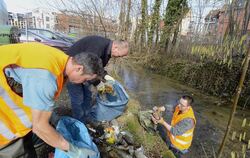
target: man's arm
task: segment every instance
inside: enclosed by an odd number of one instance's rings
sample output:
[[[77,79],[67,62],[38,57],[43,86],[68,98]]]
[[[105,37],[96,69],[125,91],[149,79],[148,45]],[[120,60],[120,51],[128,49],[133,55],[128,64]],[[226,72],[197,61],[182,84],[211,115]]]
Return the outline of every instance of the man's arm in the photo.
[[[172,126],[166,122],[164,120],[161,124],[169,131],[171,131]]]
[[[185,133],[187,131],[193,128],[194,126],[194,120],[190,118],[185,118],[187,119],[184,119],[176,124],[174,127],[172,127],[170,131],[172,135],[176,136],[177,135],[181,135]]]
[[[193,128],[194,124],[194,123],[193,119],[189,118],[183,120],[177,123],[174,127],[169,124],[162,118],[160,120],[156,120],[152,115],[152,119],[155,124],[159,123],[163,125],[172,135],[177,136],[175,135],[180,135],[184,134],[184,133],[192,128]]]
[[[51,146],[59,148],[66,151],[69,147],[69,143],[48,123],[52,113],[51,111],[54,105],[54,96],[57,90],[57,85],[56,78],[53,74],[46,70],[40,69],[26,69],[20,68],[15,70],[15,71],[21,79],[22,83],[23,91],[23,103],[31,108],[32,116],[32,129],[35,134]]]
[[[32,112],[32,125],[33,123],[32,131],[45,142],[53,147],[68,151],[69,149],[69,143],[64,139],[62,135],[61,135],[49,124],[49,120],[52,113],[53,112],[47,111],[42,111],[33,109]]]

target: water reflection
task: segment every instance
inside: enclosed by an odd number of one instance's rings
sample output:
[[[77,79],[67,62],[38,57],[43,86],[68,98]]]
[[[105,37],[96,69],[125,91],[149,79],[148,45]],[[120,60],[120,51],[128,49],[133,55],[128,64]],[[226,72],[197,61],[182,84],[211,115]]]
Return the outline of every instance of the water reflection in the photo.
[[[121,67],[119,73],[119,74],[123,80],[123,83],[127,89],[131,92],[136,95],[135,97],[139,100],[143,108],[144,107],[152,107],[156,105],[163,105],[168,104],[175,105],[177,100],[183,93],[187,92],[181,88],[183,87],[176,87],[175,84],[177,83],[173,83],[165,78],[161,76],[150,73],[142,69],[134,69],[136,70],[126,67]]]

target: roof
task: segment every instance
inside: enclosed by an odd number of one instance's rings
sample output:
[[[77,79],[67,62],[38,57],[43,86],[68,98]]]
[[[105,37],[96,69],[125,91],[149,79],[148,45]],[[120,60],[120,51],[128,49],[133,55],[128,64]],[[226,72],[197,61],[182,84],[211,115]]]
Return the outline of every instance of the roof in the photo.
[[[219,18],[219,15],[221,11],[220,9],[215,9],[217,10],[211,10],[207,15],[205,18],[205,20],[207,20],[213,18]]]

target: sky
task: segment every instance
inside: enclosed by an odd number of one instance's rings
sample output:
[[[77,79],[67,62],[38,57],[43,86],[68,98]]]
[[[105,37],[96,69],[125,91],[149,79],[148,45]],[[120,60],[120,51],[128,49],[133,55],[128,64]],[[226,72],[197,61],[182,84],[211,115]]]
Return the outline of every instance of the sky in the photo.
[[[8,11],[13,12],[25,13],[26,12],[31,11],[31,10],[42,6],[41,1],[42,0],[4,0],[6,4],[7,8]]]

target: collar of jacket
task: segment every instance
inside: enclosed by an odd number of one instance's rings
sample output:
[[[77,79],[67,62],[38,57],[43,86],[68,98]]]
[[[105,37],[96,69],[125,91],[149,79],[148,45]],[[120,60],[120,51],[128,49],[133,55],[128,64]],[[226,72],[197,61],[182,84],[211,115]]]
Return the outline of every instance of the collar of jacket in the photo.
[[[107,56],[110,57],[111,57],[111,53],[112,49],[113,41],[110,41],[107,51]]]

